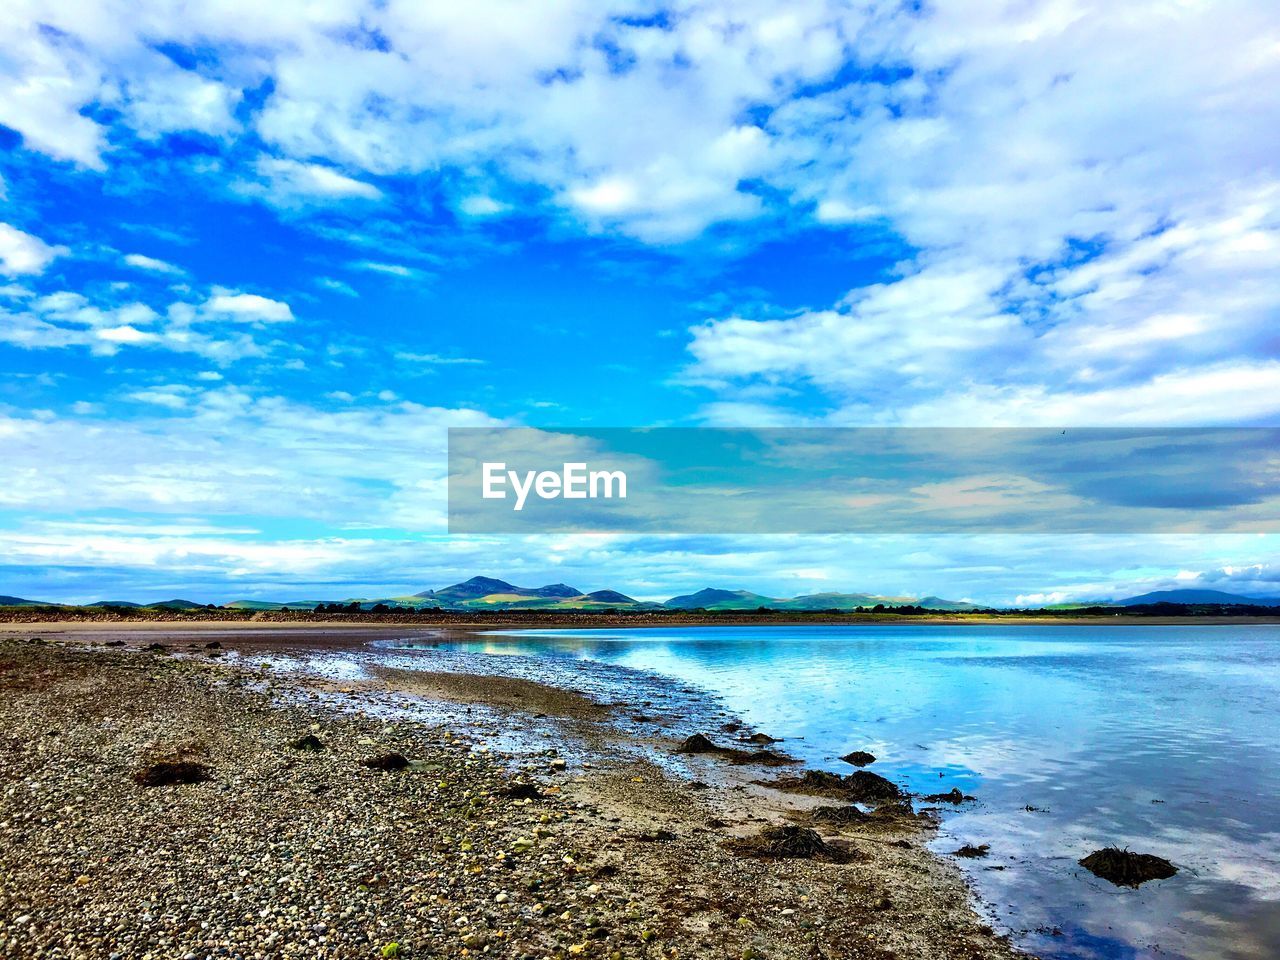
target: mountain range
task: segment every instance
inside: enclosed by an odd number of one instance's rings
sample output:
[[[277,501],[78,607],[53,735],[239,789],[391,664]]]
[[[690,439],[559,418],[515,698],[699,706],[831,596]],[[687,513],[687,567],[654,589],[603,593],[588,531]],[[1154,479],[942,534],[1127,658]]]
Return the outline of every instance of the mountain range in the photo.
[[[615,590],[581,591],[563,582],[529,589],[500,579],[478,576],[445,587],[400,597],[278,601],[242,600],[224,604],[229,609],[260,610],[310,610],[322,604],[357,605],[366,610],[379,605],[402,609],[435,609],[469,611],[542,610],[546,611],[663,610],[743,611],[764,608],[782,611],[849,611],[862,608],[910,606],[943,611],[982,610],[983,605],[935,597],[886,596],[863,593],[826,592],[787,598],[775,598],[743,590],[705,588],[694,593],[672,597],[664,602],[640,601]],[[1119,600],[1075,603],[1070,606],[1132,606],[1162,603],[1189,604],[1244,604],[1280,607],[1280,598],[1259,598],[1203,589],[1182,589],[1151,592]],[[175,599],[144,604],[130,601],[98,601],[85,606],[98,607],[194,609],[206,606],[191,600]],[[59,605],[0,595],[0,606],[28,606]]]

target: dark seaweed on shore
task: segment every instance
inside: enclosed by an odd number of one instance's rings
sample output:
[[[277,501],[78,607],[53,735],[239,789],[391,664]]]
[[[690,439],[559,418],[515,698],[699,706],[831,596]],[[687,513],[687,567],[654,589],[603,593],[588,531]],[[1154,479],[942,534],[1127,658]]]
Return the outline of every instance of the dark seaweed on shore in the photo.
[[[741,855],[766,859],[811,859],[834,863],[846,863],[853,859],[851,853],[846,849],[827,842],[813,829],[799,826],[785,825],[764,828],[754,836],[729,840],[724,843],[725,848]]]
[[[1137,888],[1143,883],[1153,880],[1172,878],[1179,871],[1171,862],[1155,855],[1135,853],[1126,849],[1110,847],[1097,850],[1082,859],[1078,862],[1095,875],[1116,885]]]
[[[213,779],[210,769],[202,763],[184,760],[161,760],[144,766],[134,774],[135,782],[144,787],[196,784]]]

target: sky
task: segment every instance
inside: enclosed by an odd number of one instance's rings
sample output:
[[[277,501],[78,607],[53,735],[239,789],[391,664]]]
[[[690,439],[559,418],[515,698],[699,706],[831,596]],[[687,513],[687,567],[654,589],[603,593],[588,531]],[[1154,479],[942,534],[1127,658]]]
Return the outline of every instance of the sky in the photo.
[[[354,0],[85,3],[13,0],[0,27],[0,593],[56,600],[385,596],[430,588],[482,573],[529,585],[557,581],[660,598],[710,584],[781,595],[837,589],[1013,602],[1116,596],[1166,586],[1209,586],[1259,595],[1280,595],[1280,539],[1262,534],[1018,536],[451,536],[445,530],[448,426],[1276,426],[1280,412],[1280,15],[1268,0],[972,3],[619,3],[603,0],[437,4]]]

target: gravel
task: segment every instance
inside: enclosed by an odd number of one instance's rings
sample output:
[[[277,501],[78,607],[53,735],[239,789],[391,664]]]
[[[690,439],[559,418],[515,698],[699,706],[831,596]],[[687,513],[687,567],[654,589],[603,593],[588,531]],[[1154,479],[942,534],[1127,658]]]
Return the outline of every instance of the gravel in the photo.
[[[902,828],[914,842],[891,846],[881,835],[842,834],[858,862],[764,861],[736,856],[721,844],[786,816],[785,800],[726,780],[698,793],[652,764],[611,759],[603,731],[599,756],[570,758],[563,772],[548,771],[545,758],[488,752],[474,730],[381,719],[308,701],[286,682],[200,654],[182,656],[9,637],[0,643],[0,956],[161,960],[218,958],[477,957],[940,958],[1013,957],[1015,953],[974,915],[960,877],[919,846],[916,825]],[[162,756],[200,764],[210,772],[206,782],[145,787],[134,780],[138,770]],[[408,759],[405,769],[369,769],[360,761],[393,753]],[[308,736],[323,742],[319,752],[292,747]],[[713,814],[727,825],[718,831],[704,825]],[[512,711],[513,729],[526,720]]]

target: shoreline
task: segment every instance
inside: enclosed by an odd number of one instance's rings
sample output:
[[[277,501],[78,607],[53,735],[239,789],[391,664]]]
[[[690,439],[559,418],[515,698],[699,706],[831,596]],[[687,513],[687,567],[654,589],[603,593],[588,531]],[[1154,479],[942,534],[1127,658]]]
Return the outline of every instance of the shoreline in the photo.
[[[1040,625],[1085,626],[1183,626],[1280,625],[1280,612],[1273,616],[1170,616],[1134,615],[1036,617],[1032,616],[847,614],[695,614],[685,615],[505,613],[465,614],[441,617],[365,613],[341,616],[256,611],[239,616],[237,611],[214,611],[211,615],[176,613],[169,615],[132,618],[107,612],[73,618],[21,617],[9,610],[0,612],[0,631],[25,633],[56,630],[149,631],[176,632],[181,630],[306,633],[316,634],[386,631],[390,636],[404,636],[403,630],[448,631],[471,634],[484,631],[594,629],[635,629],[798,626],[1017,626]]]
[[[851,862],[747,858],[724,846],[770,825],[809,823],[805,809],[830,802],[756,784],[786,771],[739,767],[708,757],[680,758],[703,782],[670,774],[673,737],[635,737],[610,722],[640,704],[597,704],[574,692],[529,681],[391,670],[359,682],[267,672],[240,658],[230,664],[221,653],[280,646],[362,648],[380,628],[304,631],[254,630],[216,650],[148,652],[146,645],[212,634],[169,623],[167,635],[150,624],[133,643],[107,649],[95,639],[98,623],[52,641],[0,629],[0,710],[6,732],[0,765],[22,798],[4,798],[4,837],[6,876],[0,883],[0,947],[26,945],[37,926],[75,947],[68,956],[109,957],[113,951],[83,924],[107,919],[120,958],[148,955],[137,946],[159,917],[177,917],[158,956],[259,956],[373,956],[394,941],[406,956],[588,956],[1013,958],[1021,955],[976,913],[961,871],[923,846],[932,833],[928,820],[889,814],[845,827],[817,827]],[[222,850],[259,849],[266,828],[302,833],[333,888],[330,899],[308,905],[325,918],[294,927],[285,906],[285,947],[267,931],[212,919],[232,891],[238,916],[275,916],[279,890],[288,892],[297,857],[271,860],[285,873],[246,887],[241,872],[257,875],[261,861],[224,855]],[[128,771],[151,754],[181,749],[213,768],[212,784],[144,789],[129,781]],[[195,900],[161,881],[174,859],[153,860],[171,839],[148,828],[161,823],[202,840],[181,866],[208,894]],[[551,725],[560,747],[550,759],[534,741],[523,749],[485,750],[493,734],[523,736],[533,720]],[[445,724],[380,715],[370,704],[393,708],[404,700],[456,707]],[[416,769],[378,774],[359,766],[359,757],[384,748],[400,750]],[[328,748],[316,755],[291,752],[284,740],[313,730]],[[352,859],[382,864],[386,889],[356,879]],[[498,795],[520,781],[536,785],[540,800],[501,800]],[[137,913],[149,877],[164,902]],[[247,824],[228,808],[248,803],[266,823]],[[68,814],[62,776],[75,776],[76,813]],[[538,875],[532,888],[513,881],[525,866]],[[368,900],[378,901],[358,916],[344,911]],[[205,835],[213,811],[220,845]]]

